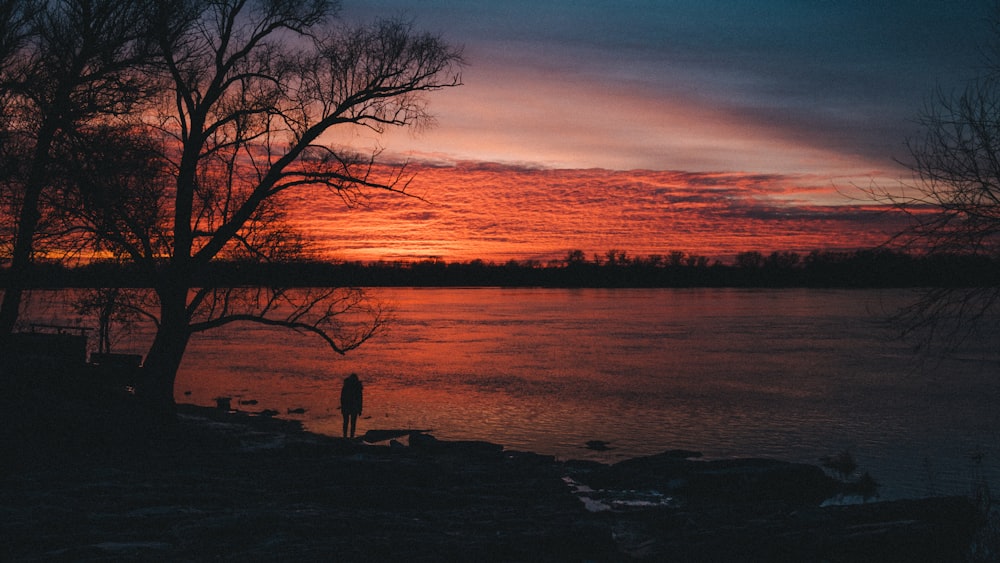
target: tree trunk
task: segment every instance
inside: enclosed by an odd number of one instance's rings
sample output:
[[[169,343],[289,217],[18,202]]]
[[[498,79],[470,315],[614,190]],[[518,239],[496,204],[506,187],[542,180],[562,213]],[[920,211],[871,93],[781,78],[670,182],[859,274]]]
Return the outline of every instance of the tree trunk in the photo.
[[[29,190],[25,197],[24,206],[20,215],[11,263],[8,274],[9,278],[8,285],[4,292],[2,303],[0,303],[0,335],[8,335],[12,333],[18,319],[24,291],[26,287],[27,278],[32,261],[33,240],[39,219],[38,207],[39,193],[35,190]]]
[[[157,290],[160,301],[160,324],[143,365],[142,374],[135,393],[142,399],[155,415],[173,416],[177,410],[174,398],[174,387],[177,373],[190,338],[189,323],[186,310],[188,288],[182,284],[174,284],[169,287]]]
[[[0,305],[0,341],[7,335],[12,333],[19,316],[23,293],[31,264],[35,237],[41,217],[39,207],[41,194],[46,185],[47,170],[49,162],[49,152],[57,129],[54,124],[46,122],[40,130],[29,176],[25,186],[25,190],[17,225],[9,272],[9,280]]]

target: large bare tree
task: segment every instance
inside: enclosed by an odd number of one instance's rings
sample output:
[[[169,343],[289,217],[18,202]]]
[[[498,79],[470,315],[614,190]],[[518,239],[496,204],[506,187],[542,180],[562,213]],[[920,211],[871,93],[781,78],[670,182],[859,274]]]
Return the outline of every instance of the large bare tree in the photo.
[[[911,218],[909,227],[896,234],[892,242],[910,250],[938,257],[940,266],[964,269],[954,272],[954,284],[927,289],[898,315],[904,331],[921,346],[952,350],[961,345],[970,334],[982,330],[996,330],[995,315],[1000,304],[1000,279],[995,267],[1000,261],[1000,74],[992,73],[972,82],[958,95],[940,93],[926,107],[920,118],[923,134],[908,143],[911,158],[906,162],[913,174],[913,180],[893,189],[880,186],[870,192],[876,200],[889,204]]]
[[[148,30],[144,25],[148,4],[142,1],[124,2],[113,0],[56,0],[37,2],[13,0],[0,3],[0,17],[4,18],[4,29],[0,34],[2,85],[2,193],[7,215],[4,245],[9,263],[7,284],[0,307],[0,340],[12,331],[18,317],[27,275],[43,236],[52,236],[43,228],[49,218],[45,197],[56,182],[51,169],[62,144],[81,126],[134,111],[138,102],[148,91],[148,77],[140,70],[149,60]]]
[[[17,121],[15,105],[17,86],[21,81],[20,73],[22,65],[18,65],[18,56],[28,40],[28,15],[32,8],[25,0],[0,0],[0,265],[8,261],[12,253],[15,228],[14,218],[18,213],[16,181],[21,149],[19,136],[13,127]]]
[[[420,125],[428,120],[423,93],[460,84],[461,53],[434,35],[416,33],[405,23],[390,20],[353,28],[336,21],[337,4],[321,0],[222,0],[211,2],[163,0],[148,14],[158,53],[164,95],[140,116],[133,130],[157,157],[140,161],[160,163],[139,169],[111,193],[98,181],[81,193],[102,196],[105,215],[91,215],[90,229],[154,280],[156,334],[144,362],[144,379],[137,390],[157,411],[172,412],[175,377],[193,333],[238,321],[267,323],[316,334],[338,353],[353,349],[379,331],[384,320],[378,307],[369,305],[360,290],[323,290],[319,294],[262,288],[211,288],[198,283],[217,260],[279,261],[298,251],[297,239],[283,227],[284,194],[291,191],[338,195],[351,202],[366,189],[405,191],[405,178],[400,172],[376,178],[373,153],[360,154],[337,145],[333,132],[361,127],[379,133],[390,127]],[[119,202],[118,211],[107,212],[114,201]]]

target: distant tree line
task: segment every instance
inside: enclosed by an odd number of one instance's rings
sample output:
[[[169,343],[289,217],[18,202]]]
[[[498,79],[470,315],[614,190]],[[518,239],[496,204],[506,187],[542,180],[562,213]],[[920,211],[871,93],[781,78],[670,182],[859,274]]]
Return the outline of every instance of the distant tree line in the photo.
[[[293,287],[463,287],[597,287],[601,288],[680,287],[776,287],[859,288],[954,287],[992,287],[1000,283],[1000,261],[982,255],[960,254],[936,254],[920,255],[884,249],[850,251],[774,252],[767,254],[753,251],[740,253],[728,263],[682,252],[636,257],[621,251],[611,251],[588,259],[582,251],[571,251],[564,259],[545,262],[512,260],[501,263],[483,261],[451,262],[435,259],[407,262],[342,262],[305,261],[261,263],[233,261],[218,261],[198,275],[193,284],[220,287],[262,286]],[[36,263],[29,283],[34,287],[152,287],[154,283],[147,270],[118,262],[97,261],[73,268],[56,263]],[[6,273],[0,270],[0,286]]]

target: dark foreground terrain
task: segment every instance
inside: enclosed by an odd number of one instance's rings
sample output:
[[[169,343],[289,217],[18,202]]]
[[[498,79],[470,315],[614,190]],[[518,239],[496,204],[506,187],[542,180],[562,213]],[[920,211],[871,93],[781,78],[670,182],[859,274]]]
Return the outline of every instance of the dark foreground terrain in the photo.
[[[508,451],[484,442],[441,442],[426,434],[387,430],[368,434],[378,445],[311,435],[290,422],[184,405],[176,425],[150,427],[127,402],[99,408],[57,400],[46,404],[5,405],[0,483],[0,561],[186,560],[293,561],[899,561],[989,561],[998,545],[995,528],[987,523],[983,508],[967,498],[944,498],[820,508],[822,501],[845,487],[818,467],[763,460],[699,461],[695,452],[671,452],[612,465],[557,461],[550,457]]]

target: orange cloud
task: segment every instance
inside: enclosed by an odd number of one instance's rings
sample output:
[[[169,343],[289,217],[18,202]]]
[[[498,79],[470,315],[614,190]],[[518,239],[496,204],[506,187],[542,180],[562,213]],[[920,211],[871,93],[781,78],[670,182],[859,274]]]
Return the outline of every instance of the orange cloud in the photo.
[[[589,169],[547,169],[469,162],[451,166],[411,165],[416,175],[409,191],[421,199],[386,193],[373,193],[364,206],[349,209],[339,197],[310,194],[290,201],[298,226],[310,236],[321,256],[349,260],[408,260],[438,257],[451,261],[479,259],[495,261],[562,258],[572,248],[601,254],[610,249],[626,250],[633,255],[665,254],[675,250],[721,258],[746,250],[784,250],[806,252],[817,249],[854,249],[878,245],[899,228],[897,218],[872,205],[849,201],[824,179],[808,176]]]

